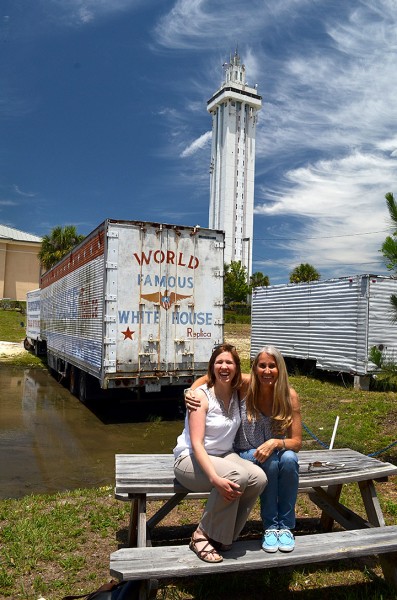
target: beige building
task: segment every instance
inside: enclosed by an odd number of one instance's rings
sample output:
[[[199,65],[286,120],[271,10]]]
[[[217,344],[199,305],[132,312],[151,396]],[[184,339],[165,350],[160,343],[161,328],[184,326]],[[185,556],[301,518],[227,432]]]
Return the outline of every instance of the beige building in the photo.
[[[40,273],[40,263],[38,258],[38,254],[41,248],[41,238],[37,236],[6,226],[0,225],[0,299],[7,298],[14,300],[25,301],[27,292],[39,287]]]

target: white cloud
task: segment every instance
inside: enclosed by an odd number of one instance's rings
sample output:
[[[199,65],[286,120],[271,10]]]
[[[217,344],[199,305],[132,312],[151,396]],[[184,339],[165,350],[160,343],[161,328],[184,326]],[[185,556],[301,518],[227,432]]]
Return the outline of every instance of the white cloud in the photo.
[[[52,23],[57,22],[59,24],[71,26],[84,25],[92,22],[98,19],[105,18],[117,13],[139,8],[152,2],[157,4],[156,0],[66,0],[40,0],[42,6],[43,12]]]
[[[210,43],[212,48],[233,49],[242,41],[252,43],[263,38],[265,28],[292,11],[299,11],[301,7],[310,4],[311,0],[279,0],[275,2],[271,0],[250,0],[249,7],[240,1],[224,0],[176,0],[171,10],[160,19],[155,28],[155,36],[158,43],[168,48],[179,49],[207,49]]]
[[[192,142],[189,146],[184,149],[180,155],[183,159],[184,158],[191,156],[197,152],[197,151],[209,146],[212,136],[212,132],[208,131]]]
[[[36,193],[30,192],[26,192],[22,191],[18,185],[14,184],[13,188],[15,192],[19,195],[27,197],[35,197],[36,195]]]
[[[341,159],[325,160],[288,172],[282,185],[267,196],[267,200],[256,207],[255,213],[264,217],[264,223],[271,226],[274,217],[285,218],[295,217],[301,225],[295,230],[290,230],[284,239],[277,240],[277,232],[273,232],[274,244],[283,251],[288,250],[291,254],[291,263],[310,262],[320,269],[326,269],[330,275],[345,274],[346,265],[358,265],[356,270],[360,270],[360,265],[376,265],[379,269],[382,261],[379,251],[382,242],[386,236],[389,224],[384,194],[392,188],[395,182],[395,162],[385,157],[355,152]],[[260,188],[257,193],[266,193],[266,188]]]

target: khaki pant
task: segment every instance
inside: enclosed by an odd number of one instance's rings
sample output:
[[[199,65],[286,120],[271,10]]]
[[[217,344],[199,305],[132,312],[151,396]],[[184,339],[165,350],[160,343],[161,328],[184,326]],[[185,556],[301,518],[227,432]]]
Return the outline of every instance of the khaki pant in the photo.
[[[209,456],[217,474],[238,484],[242,493],[240,497],[232,501],[225,500],[210,482],[207,476],[200,467],[193,454],[176,458],[174,469],[175,476],[179,483],[191,491],[196,492],[211,492],[202,516],[199,526],[210,538],[224,544],[230,544],[236,539],[243,528],[257,499],[267,484],[267,477],[261,468],[244,459],[240,458],[237,454],[230,452],[223,456]]]

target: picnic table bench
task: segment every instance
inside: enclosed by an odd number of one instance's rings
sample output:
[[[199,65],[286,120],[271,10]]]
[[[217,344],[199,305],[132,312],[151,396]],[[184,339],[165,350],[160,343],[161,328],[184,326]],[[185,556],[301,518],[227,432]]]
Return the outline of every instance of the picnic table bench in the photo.
[[[212,564],[201,561],[189,550],[187,545],[153,547],[151,541],[151,530],[176,506],[184,499],[205,497],[209,494],[191,493],[174,479],[173,456],[169,454],[140,455],[136,454],[116,454],[116,479],[115,498],[131,501],[131,510],[127,548],[121,548],[110,555],[110,573],[119,579],[142,581],[136,598],[144,599],[149,597],[150,579],[191,576],[202,574],[296,565],[378,554],[385,578],[397,586],[397,525],[386,526],[375,488],[375,481],[387,481],[389,476],[397,475],[397,466],[364,455],[350,449],[326,450],[300,451],[299,456],[299,493],[308,493],[311,501],[321,509],[321,533],[299,536],[294,551],[288,554],[277,553],[269,555],[262,550],[258,540],[240,541],[234,543],[231,551],[225,554],[223,562]],[[349,483],[357,483],[361,494],[367,517],[363,518],[351,507],[347,507],[340,502],[342,487]],[[147,500],[166,500],[163,505],[148,521],[146,515]],[[335,520],[345,531],[331,531]]]

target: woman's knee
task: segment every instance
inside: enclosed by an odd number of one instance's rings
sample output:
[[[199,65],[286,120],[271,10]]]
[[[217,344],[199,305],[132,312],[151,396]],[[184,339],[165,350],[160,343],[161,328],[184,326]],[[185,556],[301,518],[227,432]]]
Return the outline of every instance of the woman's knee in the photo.
[[[297,454],[293,451],[287,450],[282,453],[280,457],[280,468],[292,472],[298,472],[299,468]]]
[[[294,451],[290,450],[286,450],[281,453],[280,460],[281,463],[286,464],[297,465],[298,463],[298,457],[296,453]]]

